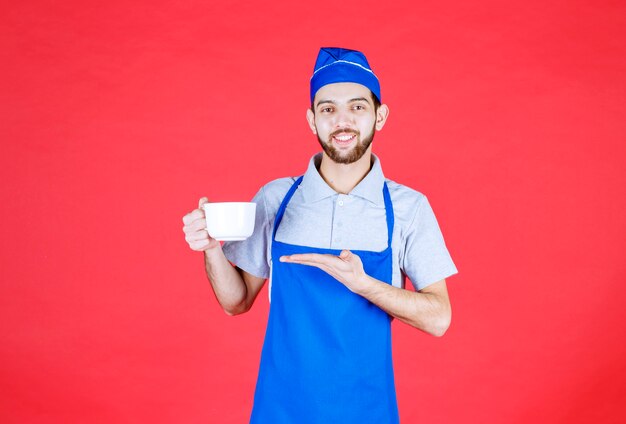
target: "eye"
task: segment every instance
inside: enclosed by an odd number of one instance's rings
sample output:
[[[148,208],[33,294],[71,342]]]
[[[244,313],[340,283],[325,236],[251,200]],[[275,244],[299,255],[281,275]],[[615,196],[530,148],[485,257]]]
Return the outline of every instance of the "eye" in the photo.
[[[363,110],[366,108],[362,105],[356,105],[355,104],[354,109],[359,110]]]
[[[332,108],[330,107],[324,107],[326,108],[322,108],[321,111],[321,112],[326,113],[328,113],[332,111]]]

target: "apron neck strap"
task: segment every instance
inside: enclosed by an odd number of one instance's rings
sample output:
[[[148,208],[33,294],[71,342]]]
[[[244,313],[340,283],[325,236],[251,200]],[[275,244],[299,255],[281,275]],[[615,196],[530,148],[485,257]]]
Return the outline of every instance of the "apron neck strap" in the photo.
[[[391,248],[392,239],[394,224],[394,212],[389,191],[387,186],[386,181],[384,181],[383,188],[383,194],[385,206],[386,214],[386,218],[388,233],[388,247]]]
[[[273,242],[279,225],[282,220],[286,207],[290,200],[293,195],[302,181],[304,176],[300,176],[291,187],[282,202],[276,215],[274,222],[272,240]]]
[[[273,227],[272,240],[275,240],[276,233],[279,225],[282,220],[286,208],[293,195],[302,181],[304,176],[300,176],[292,185],[282,202],[277,212]],[[383,192],[386,214],[386,218],[388,233],[388,247],[391,246],[394,224],[394,216],[393,207],[386,182],[384,182],[383,188]]]

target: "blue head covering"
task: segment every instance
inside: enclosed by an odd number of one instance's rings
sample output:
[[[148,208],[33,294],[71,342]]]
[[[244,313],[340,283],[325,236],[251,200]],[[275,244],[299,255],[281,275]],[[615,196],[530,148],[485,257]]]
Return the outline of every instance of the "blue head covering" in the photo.
[[[371,69],[364,54],[358,51],[348,49],[331,47],[321,48],[316,61],[313,75],[310,81],[310,97],[312,103],[316,93],[320,88],[328,84],[343,82],[351,82],[363,85],[370,89],[380,102],[381,101],[380,86],[378,79]]]

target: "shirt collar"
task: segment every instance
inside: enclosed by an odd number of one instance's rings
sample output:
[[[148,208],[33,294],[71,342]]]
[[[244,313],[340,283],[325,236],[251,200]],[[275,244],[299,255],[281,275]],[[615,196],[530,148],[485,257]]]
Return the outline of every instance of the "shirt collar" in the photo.
[[[338,193],[326,183],[319,173],[318,169],[321,163],[322,153],[318,153],[310,159],[308,167],[300,186],[306,203],[312,203],[337,194]],[[372,154],[373,163],[371,169],[353,190],[349,194],[363,198],[379,206],[384,205],[383,187],[385,179],[378,157]]]

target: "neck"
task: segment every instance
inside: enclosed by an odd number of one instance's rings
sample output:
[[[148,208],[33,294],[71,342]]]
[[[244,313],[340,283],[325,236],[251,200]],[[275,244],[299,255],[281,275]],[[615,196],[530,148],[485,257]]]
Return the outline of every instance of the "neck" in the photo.
[[[368,173],[372,166],[372,162],[371,145],[362,157],[356,162],[349,164],[341,164],[333,161],[328,157],[324,151],[319,170],[320,175],[329,186],[339,193],[344,194],[349,194]]]

